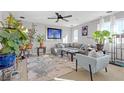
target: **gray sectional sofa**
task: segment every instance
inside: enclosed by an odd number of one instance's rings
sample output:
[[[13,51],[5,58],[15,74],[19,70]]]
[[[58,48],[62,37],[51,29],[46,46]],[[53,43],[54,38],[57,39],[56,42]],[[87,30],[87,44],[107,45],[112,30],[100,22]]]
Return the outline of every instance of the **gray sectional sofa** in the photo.
[[[64,48],[72,48],[73,50],[73,48],[78,50],[80,54],[84,54],[87,55],[89,50],[89,46],[85,44],[75,43],[58,43],[56,44],[55,45],[55,46],[51,48],[51,54],[58,55],[62,54],[61,53],[61,49]],[[95,48],[95,46],[91,45],[90,46],[91,48]]]

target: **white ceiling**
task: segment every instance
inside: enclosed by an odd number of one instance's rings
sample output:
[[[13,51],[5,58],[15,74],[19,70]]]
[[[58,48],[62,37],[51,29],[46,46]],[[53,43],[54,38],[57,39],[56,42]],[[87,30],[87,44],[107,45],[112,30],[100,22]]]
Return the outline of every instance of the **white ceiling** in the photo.
[[[100,16],[103,16],[110,15],[105,12],[107,11],[13,11],[15,12],[10,12],[17,18],[21,17],[19,16],[23,16],[25,17],[24,21],[34,22],[39,23],[50,25],[63,26],[69,27],[74,26],[75,26],[85,23],[89,21],[91,21],[95,19],[100,18]],[[64,22],[66,21],[60,20],[57,24],[56,21],[55,23],[56,19],[48,19],[48,17],[56,17],[55,12],[59,12],[62,16],[71,15],[73,16],[70,18],[66,18],[70,21],[68,22]],[[8,14],[8,12],[7,12],[3,14]]]

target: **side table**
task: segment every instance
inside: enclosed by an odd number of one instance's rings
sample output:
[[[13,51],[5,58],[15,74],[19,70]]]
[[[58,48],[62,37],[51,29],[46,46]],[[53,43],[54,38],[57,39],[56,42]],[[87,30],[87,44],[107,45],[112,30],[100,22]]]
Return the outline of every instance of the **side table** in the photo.
[[[37,54],[39,57],[40,49],[42,49],[44,54],[46,53],[46,47],[37,47]]]

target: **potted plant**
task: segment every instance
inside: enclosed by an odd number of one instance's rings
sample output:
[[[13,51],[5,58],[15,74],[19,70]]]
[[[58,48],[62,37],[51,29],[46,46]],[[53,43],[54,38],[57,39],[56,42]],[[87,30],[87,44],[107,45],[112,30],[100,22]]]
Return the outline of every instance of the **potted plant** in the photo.
[[[15,19],[12,15],[11,13],[6,19],[5,24],[4,22],[0,22],[2,23],[2,28],[0,32],[0,42],[2,46],[2,48],[0,50],[0,68],[2,67],[4,68],[9,67],[13,65],[16,59],[16,55],[17,57],[19,53],[19,46],[22,45],[23,41],[27,40],[28,38],[25,32],[25,28],[26,29],[22,24],[21,22]]]
[[[37,35],[37,42],[41,43],[40,44],[40,47],[44,47],[44,39],[45,41],[44,36],[42,33],[41,35]]]
[[[34,38],[34,36],[36,32],[35,28],[36,24],[35,26],[33,22],[32,24],[32,28],[30,29],[28,29],[28,33],[29,41],[26,45],[27,50],[28,49],[32,49],[33,45],[32,43]]]
[[[20,50],[26,50],[28,46],[27,45],[29,44],[29,40],[24,40],[26,41],[22,41],[22,43],[19,47]]]
[[[110,43],[112,42],[112,38],[110,36],[110,32],[106,30],[102,30],[104,31],[97,31],[93,32],[93,38],[96,42],[98,44],[96,44],[98,52],[99,50],[103,50],[104,44],[106,39],[107,40],[108,39]]]

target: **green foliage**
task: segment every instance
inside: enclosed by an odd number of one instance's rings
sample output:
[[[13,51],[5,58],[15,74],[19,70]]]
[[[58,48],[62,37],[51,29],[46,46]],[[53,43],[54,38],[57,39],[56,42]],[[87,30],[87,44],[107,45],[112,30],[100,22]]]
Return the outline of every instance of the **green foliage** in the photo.
[[[108,39],[110,43],[112,42],[112,38],[110,36],[110,32],[106,30],[102,30],[104,31],[97,31],[93,32],[93,37],[94,39],[97,43],[98,44],[104,45],[105,40]]]
[[[37,42],[42,43],[45,39],[43,34],[41,35],[37,35]]]
[[[2,49],[0,51],[1,54],[15,53],[17,56],[19,52],[19,47],[22,43],[28,39],[28,37],[26,33],[24,32],[26,28],[22,25],[20,21],[16,20],[11,14],[6,18],[6,23],[4,23],[8,25],[5,26],[3,23],[3,27],[1,32],[0,30],[0,42],[2,45]]]

